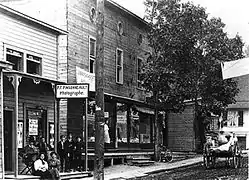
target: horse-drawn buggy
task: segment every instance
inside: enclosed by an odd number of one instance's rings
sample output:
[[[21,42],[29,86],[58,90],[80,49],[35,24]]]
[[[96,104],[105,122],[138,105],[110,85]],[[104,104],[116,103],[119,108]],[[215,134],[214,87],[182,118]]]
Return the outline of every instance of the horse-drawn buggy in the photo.
[[[234,168],[239,168],[241,165],[241,161],[242,155],[241,150],[238,145],[237,139],[234,133],[230,133],[225,135],[224,136],[222,132],[220,133],[210,132],[206,134],[206,142],[204,145],[203,156],[204,166],[207,168],[211,168],[215,167],[218,158],[225,158],[226,160],[226,164],[231,166]],[[227,138],[227,142],[221,142],[220,137],[223,136]]]

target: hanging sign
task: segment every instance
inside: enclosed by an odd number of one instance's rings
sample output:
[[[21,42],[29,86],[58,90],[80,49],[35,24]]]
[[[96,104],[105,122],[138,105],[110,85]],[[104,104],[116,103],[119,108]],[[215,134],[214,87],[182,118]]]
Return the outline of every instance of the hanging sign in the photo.
[[[68,85],[56,85],[56,97],[59,98],[88,98],[89,85],[87,84],[70,84],[72,85],[66,84]]]

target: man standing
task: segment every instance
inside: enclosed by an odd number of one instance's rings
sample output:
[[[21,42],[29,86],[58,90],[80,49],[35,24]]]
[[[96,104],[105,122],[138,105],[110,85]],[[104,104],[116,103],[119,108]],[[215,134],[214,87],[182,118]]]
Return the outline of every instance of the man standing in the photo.
[[[61,171],[62,173],[64,169],[63,169],[64,167],[66,154],[65,153],[65,145],[66,137],[63,135],[61,135],[60,138],[60,140],[57,145],[57,152],[60,158],[61,168],[60,172]]]
[[[73,163],[75,144],[73,140],[73,137],[71,133],[69,133],[68,136],[68,138],[65,143],[65,149],[66,159],[65,170],[66,172],[70,172],[73,168]]]

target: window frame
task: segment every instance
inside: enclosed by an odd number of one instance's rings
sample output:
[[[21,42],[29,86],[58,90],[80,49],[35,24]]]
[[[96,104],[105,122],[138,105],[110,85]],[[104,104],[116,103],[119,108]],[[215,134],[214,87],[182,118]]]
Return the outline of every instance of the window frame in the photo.
[[[124,53],[122,49],[118,48],[116,48],[116,83],[119,84],[123,84],[124,77],[122,76],[124,76],[123,63]],[[121,58],[121,65],[118,65],[118,52],[120,51],[122,55]],[[118,76],[119,70],[118,72],[118,68],[121,68],[121,75]],[[119,76],[119,80],[118,78]]]
[[[19,72],[22,72],[28,74],[40,76],[44,75],[43,74],[43,55],[32,51],[17,47],[12,45],[6,44],[4,44],[4,61],[7,61],[7,49],[10,49],[14,51],[18,51],[18,52],[22,53],[22,62],[20,63],[21,65],[20,70],[16,70]],[[29,61],[27,57],[27,55],[35,56],[36,57],[40,58],[40,63],[39,63],[40,65],[39,69],[40,73],[39,74],[35,74],[29,73],[27,71],[27,61]]]
[[[137,75],[136,73],[137,77],[137,88],[139,89],[143,89],[142,84],[142,80],[139,79],[139,76],[142,72],[143,71],[141,67],[139,69],[139,60],[141,60],[140,66],[142,64],[143,60],[143,58],[139,57],[138,56],[136,61],[137,63],[137,70],[136,68],[137,72],[136,70]],[[140,73],[139,71],[140,69]]]
[[[89,36],[88,40],[89,50],[88,54],[89,62],[89,68],[88,68],[90,73],[96,74],[95,73],[96,59],[96,38],[92,37],[94,36]],[[93,56],[89,53],[91,53],[91,40],[94,40],[95,44],[94,42],[95,46],[94,51],[94,56]],[[91,61],[93,61],[93,68],[91,73],[91,71]]]
[[[244,123],[244,111],[242,110],[238,110],[238,117],[239,115],[238,120],[238,127],[243,127]]]

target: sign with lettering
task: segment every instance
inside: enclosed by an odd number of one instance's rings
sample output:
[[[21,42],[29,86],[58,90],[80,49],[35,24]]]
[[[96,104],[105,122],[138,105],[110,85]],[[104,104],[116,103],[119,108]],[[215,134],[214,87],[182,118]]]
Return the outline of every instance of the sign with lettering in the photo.
[[[38,119],[29,119],[29,135],[38,135]]]
[[[89,85],[87,84],[68,84],[66,85],[56,85],[56,97],[59,98],[88,98]]]
[[[76,79],[77,83],[88,83],[89,85],[89,90],[93,92],[95,92],[95,75],[94,73],[90,73],[81,68],[76,66]]]

